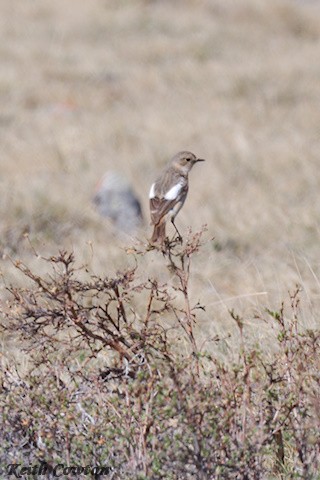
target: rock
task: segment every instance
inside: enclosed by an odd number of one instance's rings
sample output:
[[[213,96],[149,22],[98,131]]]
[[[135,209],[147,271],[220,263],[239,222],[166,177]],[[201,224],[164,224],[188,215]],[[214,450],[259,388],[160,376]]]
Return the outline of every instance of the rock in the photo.
[[[102,178],[97,187],[96,192],[93,198],[93,201],[96,206],[99,213],[103,216],[109,218],[118,230],[129,234],[133,233],[141,226],[143,219],[140,202],[127,179],[121,174],[117,172],[107,172]]]

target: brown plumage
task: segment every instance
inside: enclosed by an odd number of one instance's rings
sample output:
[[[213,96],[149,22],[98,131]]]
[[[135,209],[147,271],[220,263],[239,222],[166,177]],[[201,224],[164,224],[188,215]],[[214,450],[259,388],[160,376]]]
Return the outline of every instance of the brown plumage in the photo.
[[[161,175],[151,187],[150,192],[150,205],[151,223],[154,227],[153,233],[151,239],[151,243],[163,243],[166,235],[166,221],[170,219],[180,239],[182,239],[175,225],[174,220],[184,203],[188,192],[188,174],[194,164],[204,159],[198,159],[192,152],[183,151],[175,155]]]

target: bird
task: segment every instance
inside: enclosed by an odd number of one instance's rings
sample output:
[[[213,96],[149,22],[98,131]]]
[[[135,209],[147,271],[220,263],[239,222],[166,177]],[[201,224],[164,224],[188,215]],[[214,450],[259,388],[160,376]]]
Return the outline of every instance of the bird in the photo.
[[[188,191],[188,175],[193,166],[198,162],[206,161],[201,158],[197,158],[194,154],[188,151],[181,151],[172,158],[160,176],[151,186],[149,194],[151,223],[154,227],[153,233],[150,242],[153,244],[158,243],[163,244],[166,237],[166,222],[170,220],[176,231],[178,236],[178,240],[182,242],[182,238],[175,224],[175,218],[182,207],[186,199]]]

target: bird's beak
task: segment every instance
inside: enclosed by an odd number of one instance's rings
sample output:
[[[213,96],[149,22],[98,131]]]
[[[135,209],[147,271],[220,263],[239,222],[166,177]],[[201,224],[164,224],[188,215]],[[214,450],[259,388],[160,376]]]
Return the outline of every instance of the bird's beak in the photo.
[[[201,159],[199,158],[195,161],[197,162],[201,162],[205,161],[205,159]]]

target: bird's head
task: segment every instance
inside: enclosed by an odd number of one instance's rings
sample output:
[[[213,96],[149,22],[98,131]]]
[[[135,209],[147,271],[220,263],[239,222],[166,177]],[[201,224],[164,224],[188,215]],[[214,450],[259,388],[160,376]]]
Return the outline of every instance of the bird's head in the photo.
[[[195,163],[204,161],[204,159],[197,158],[193,153],[187,151],[183,151],[178,153],[173,157],[173,158],[171,162],[173,167],[178,170],[182,173],[187,175],[192,168]]]

